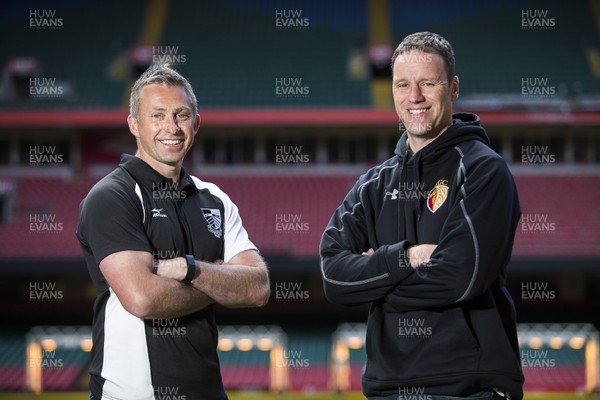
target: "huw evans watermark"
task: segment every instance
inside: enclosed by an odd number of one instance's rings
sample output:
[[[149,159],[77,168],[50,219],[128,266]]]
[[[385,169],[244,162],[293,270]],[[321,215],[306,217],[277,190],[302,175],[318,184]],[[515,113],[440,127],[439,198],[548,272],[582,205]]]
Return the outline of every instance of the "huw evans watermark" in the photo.
[[[192,400],[187,398],[185,394],[180,394],[180,388],[177,386],[154,386],[154,400]]]
[[[64,361],[62,358],[56,357],[56,350],[50,351],[42,350],[41,357],[31,357],[27,360],[30,367],[43,368],[62,368],[64,365]]]
[[[158,46],[152,46],[152,57],[153,63],[164,64],[166,63],[171,64],[182,64],[186,63],[187,59],[187,55],[182,53],[179,46],[171,45],[162,45]]]
[[[303,78],[299,77],[279,77],[275,79],[275,95],[278,97],[297,97],[295,98],[308,97],[310,94],[310,87],[303,83]]]
[[[299,165],[306,164],[310,163],[310,155],[303,152],[303,146],[299,145],[294,146],[286,145],[280,145],[275,147],[275,160],[277,164],[288,165]]]
[[[399,318],[399,336],[409,338],[427,338],[432,336],[432,327],[427,325],[424,318]]]
[[[182,337],[186,335],[187,331],[186,326],[180,326],[180,322],[179,318],[152,318],[152,335],[158,337],[162,336],[177,337]]]
[[[275,25],[276,29],[308,29],[310,25],[310,21],[309,18],[303,15],[303,10],[295,9],[284,10],[283,8],[279,10],[275,10]]]
[[[400,182],[398,189],[397,198],[401,200],[414,201],[426,200],[428,198],[430,190],[427,189],[424,182]]]
[[[552,302],[557,300],[556,291],[550,288],[548,282],[532,282],[521,282],[521,298],[523,301],[538,302]]]
[[[556,18],[549,16],[549,10],[535,9],[531,10],[521,9],[521,25],[522,29],[535,30],[537,29],[542,30],[551,30],[556,28]]]
[[[308,290],[303,290],[302,286],[302,282],[287,282],[275,282],[275,287],[274,296],[277,301],[308,301],[310,297]]]
[[[29,27],[32,29],[52,29],[50,30],[58,29],[62,29],[64,24],[63,22],[63,18],[57,16],[57,11],[54,9],[43,9],[39,10],[35,9],[29,9]]]
[[[303,215],[301,214],[280,213],[275,215],[275,232],[292,233],[305,233],[309,232],[310,228],[309,222],[303,221]]]
[[[528,97],[534,97],[538,98],[551,97],[557,94],[556,86],[549,84],[549,78],[545,77],[521,77],[521,95]]]
[[[409,250],[405,250],[403,249],[398,252],[398,265],[400,269],[405,268],[410,268],[412,271],[412,267],[407,263],[418,263],[418,267],[422,272],[426,272],[427,269],[433,268],[433,264],[429,257],[430,257],[430,253],[426,251],[413,248],[410,251],[410,259],[409,256]]]
[[[57,146],[53,145],[36,145],[29,147],[29,161],[30,165],[40,166],[59,165],[63,164],[64,160],[64,156],[58,152]]]
[[[55,78],[45,77],[36,77],[29,79],[29,94],[31,98],[47,99],[54,98],[59,98],[65,96],[65,89],[64,85]]]
[[[50,213],[35,213],[29,215],[29,229],[30,233],[58,233],[62,232],[64,227],[62,222],[58,222],[56,214]]]
[[[414,49],[406,53],[399,55],[396,59],[395,63],[431,63],[433,60],[433,53],[427,52],[425,47],[421,46],[416,46]]]
[[[550,165],[556,163],[556,156],[549,151],[549,146],[522,146],[521,150],[522,154],[521,160],[522,164],[537,165]]]
[[[432,396],[424,393],[426,387],[413,387],[401,386],[398,390],[398,400],[432,400]]]
[[[521,218],[521,231],[524,233],[550,233],[556,231],[556,223],[549,220],[549,215],[546,213],[524,213]]]
[[[310,367],[310,360],[302,355],[302,350],[284,350],[282,354],[283,357],[276,359],[276,367],[293,368],[306,368]]]
[[[62,290],[58,290],[57,287],[56,282],[34,281],[29,283],[29,301],[59,301],[63,300],[64,295]]]
[[[179,184],[171,180],[165,180],[158,182],[152,182],[152,198],[156,200],[185,200],[187,196],[186,190],[179,190]]]
[[[550,355],[548,350],[541,350],[527,349],[525,350],[521,350],[521,364],[523,368],[550,369],[555,368],[556,364],[556,359]]]

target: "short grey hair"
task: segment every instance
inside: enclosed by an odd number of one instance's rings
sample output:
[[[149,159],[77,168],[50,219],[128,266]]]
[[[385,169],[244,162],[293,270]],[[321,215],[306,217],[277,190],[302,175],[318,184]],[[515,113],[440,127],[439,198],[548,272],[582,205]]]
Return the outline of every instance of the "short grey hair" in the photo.
[[[439,34],[428,32],[418,32],[407,36],[403,39],[394,52],[392,56],[391,64],[392,70],[396,60],[399,55],[407,53],[414,50],[420,51],[426,53],[431,53],[440,55],[444,59],[447,76],[449,81],[455,76],[455,58],[453,48],[447,40]]]
[[[189,100],[193,115],[196,115],[198,111],[197,101],[193,89],[187,79],[173,69],[167,64],[154,64],[149,67],[136,81],[133,86],[130,94],[129,109],[130,114],[136,119],[138,119],[141,96],[141,92],[144,87],[151,84],[163,84],[169,86],[178,86],[183,88]]]

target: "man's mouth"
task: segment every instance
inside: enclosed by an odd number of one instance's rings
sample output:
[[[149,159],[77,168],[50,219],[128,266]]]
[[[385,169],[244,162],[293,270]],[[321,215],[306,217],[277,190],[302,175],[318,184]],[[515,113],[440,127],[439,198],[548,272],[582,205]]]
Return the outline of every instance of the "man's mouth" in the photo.
[[[184,141],[182,140],[159,140],[162,144],[169,145],[177,145],[182,143]]]
[[[420,109],[409,109],[408,112],[413,115],[418,115],[423,113],[428,110],[424,108]]]

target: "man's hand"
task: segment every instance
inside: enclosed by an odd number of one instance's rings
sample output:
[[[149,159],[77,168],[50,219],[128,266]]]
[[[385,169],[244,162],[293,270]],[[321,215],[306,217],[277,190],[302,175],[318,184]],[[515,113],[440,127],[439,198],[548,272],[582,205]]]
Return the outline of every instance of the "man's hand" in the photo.
[[[218,259],[213,262],[208,262],[196,260],[197,275],[191,282],[192,287],[204,293],[219,304],[230,307],[263,307],[267,302],[270,295],[270,287],[267,267],[262,258],[256,250],[246,250],[234,256],[226,264],[223,259]],[[187,274],[187,261],[185,257],[178,257],[171,259],[154,261],[154,273],[159,276],[172,279],[181,282]]]
[[[179,281],[183,280],[187,273],[187,263],[185,257],[177,257],[172,259],[160,260],[154,260],[154,267],[153,272],[160,277],[169,278]]]
[[[415,269],[420,266],[429,262],[432,253],[438,246],[434,244],[423,244],[421,245],[416,245],[412,246],[407,249],[406,254],[412,268]],[[371,256],[374,252],[373,248],[369,248],[368,250],[362,253],[362,255],[367,256]]]
[[[411,267],[415,269],[420,266],[429,262],[432,253],[438,246],[434,244],[422,244],[409,247],[406,251],[406,255]]]
[[[185,257],[177,257],[172,259],[160,260],[154,260],[154,273],[159,276],[176,280],[181,281],[184,279],[187,273],[187,261]],[[223,260],[217,259],[212,263],[219,265],[223,264]]]
[[[214,300],[201,291],[190,287],[180,282],[183,277],[181,273],[187,273],[185,258],[159,261],[153,260],[151,252],[126,250],[108,255],[100,263],[100,270],[126,311],[140,318],[174,318],[190,314],[200,310],[213,303]],[[164,279],[156,273],[160,272],[167,274],[172,274],[175,279]],[[155,268],[156,272],[152,273]]]

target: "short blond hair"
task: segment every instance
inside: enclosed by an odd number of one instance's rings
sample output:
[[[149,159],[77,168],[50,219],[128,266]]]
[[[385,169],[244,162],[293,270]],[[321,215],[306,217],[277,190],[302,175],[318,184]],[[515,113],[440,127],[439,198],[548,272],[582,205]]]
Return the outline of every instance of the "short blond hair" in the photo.
[[[154,64],[147,69],[136,81],[133,86],[131,92],[129,106],[129,112],[134,118],[138,119],[139,113],[139,109],[141,98],[141,90],[146,86],[152,84],[163,84],[169,86],[178,86],[183,88],[190,101],[193,115],[196,115],[198,111],[197,102],[193,89],[187,79],[173,69],[167,64]]]

